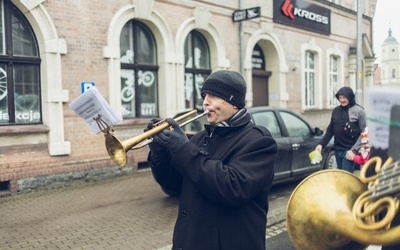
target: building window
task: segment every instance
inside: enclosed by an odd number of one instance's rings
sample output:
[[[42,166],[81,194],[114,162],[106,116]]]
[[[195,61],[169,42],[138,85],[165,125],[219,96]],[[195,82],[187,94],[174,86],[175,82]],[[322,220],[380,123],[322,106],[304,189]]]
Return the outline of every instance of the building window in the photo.
[[[0,125],[31,124],[38,124],[42,123],[41,109],[40,82],[40,61],[38,48],[36,38],[31,27],[26,19],[14,5],[9,0],[0,0],[0,96]]]
[[[123,118],[148,117],[158,116],[158,81],[157,74],[158,70],[157,61],[157,50],[155,40],[150,30],[142,23],[135,20],[131,20],[123,27],[120,38],[120,46],[121,56],[120,60],[121,66],[121,102]]]
[[[396,69],[392,69],[392,78],[396,78]]]
[[[304,71],[305,83],[305,91],[304,89],[305,97],[305,106],[306,108],[310,108],[315,107],[315,57],[315,53],[314,53],[310,51],[306,51],[305,56],[305,63],[304,67],[305,67]]]
[[[329,79],[328,94],[329,106],[332,107],[339,105],[335,95],[338,89],[338,65],[339,61],[337,56],[332,55],[330,56],[329,65]]]
[[[186,39],[185,44],[185,78],[184,82],[185,100],[185,108],[196,108],[202,110],[203,100],[201,96],[201,88],[205,79],[211,72],[210,65],[210,61],[209,48],[207,42],[204,37],[200,33],[196,31],[192,31]]]

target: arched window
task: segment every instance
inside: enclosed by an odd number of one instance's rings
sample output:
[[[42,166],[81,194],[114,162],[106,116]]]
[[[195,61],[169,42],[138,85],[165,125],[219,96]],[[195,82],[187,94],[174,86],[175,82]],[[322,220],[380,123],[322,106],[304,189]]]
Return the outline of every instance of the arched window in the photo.
[[[135,20],[131,20],[123,27],[120,38],[120,46],[121,56],[120,60],[121,66],[121,96],[122,112],[123,118],[146,117],[151,117],[158,116],[158,84],[157,73],[158,69],[157,62],[157,50],[155,40],[150,30],[142,23]]]
[[[0,96],[0,125],[29,124],[38,124],[42,123],[41,109],[40,82],[40,61],[38,47],[36,38],[31,27],[26,19],[14,5],[8,0],[0,0]]]
[[[200,33],[196,31],[192,31],[186,39],[185,44],[185,79],[184,83],[185,97],[185,108],[196,108],[201,110],[203,101],[201,95],[200,91],[204,81],[211,72],[210,65],[210,61],[209,48],[207,42],[204,37]]]

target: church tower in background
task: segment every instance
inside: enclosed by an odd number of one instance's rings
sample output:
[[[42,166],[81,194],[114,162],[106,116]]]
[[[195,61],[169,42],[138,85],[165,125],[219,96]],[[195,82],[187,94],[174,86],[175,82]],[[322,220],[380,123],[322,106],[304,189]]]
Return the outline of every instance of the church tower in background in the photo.
[[[389,27],[388,35],[381,47],[382,48],[381,71],[381,85],[383,86],[400,87],[400,43],[396,39],[396,38],[392,36],[392,31]]]

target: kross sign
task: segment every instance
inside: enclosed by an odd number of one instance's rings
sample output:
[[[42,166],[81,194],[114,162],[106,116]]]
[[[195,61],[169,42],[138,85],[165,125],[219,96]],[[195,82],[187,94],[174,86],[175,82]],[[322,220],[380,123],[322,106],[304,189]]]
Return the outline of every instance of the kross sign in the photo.
[[[323,34],[330,35],[330,10],[328,9],[304,0],[276,0],[273,2],[274,6],[274,15],[273,20],[276,22],[286,24],[300,28],[305,29]]]
[[[255,7],[253,8],[246,9],[242,10],[238,10],[234,12],[233,11],[232,18],[233,22],[237,22],[245,20],[252,19],[258,17],[262,16],[261,15],[260,7]]]

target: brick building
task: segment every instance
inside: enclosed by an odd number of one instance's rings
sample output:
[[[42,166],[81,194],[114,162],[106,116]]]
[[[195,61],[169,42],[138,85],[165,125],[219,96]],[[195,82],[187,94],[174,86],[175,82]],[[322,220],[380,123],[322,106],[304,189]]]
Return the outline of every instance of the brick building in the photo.
[[[333,93],[340,87],[346,85],[355,88],[357,24],[356,1],[348,0],[325,1],[321,0],[249,0],[198,1],[178,0],[116,0],[112,1],[82,0],[61,1],[53,0],[0,0],[1,7],[0,102],[0,195],[4,196],[27,190],[64,183],[73,180],[89,180],[111,175],[133,174],[146,164],[147,148],[128,152],[128,165],[121,169],[111,161],[104,145],[104,137],[100,134],[92,134],[85,122],[69,109],[69,104],[81,94],[87,85],[94,84],[113,108],[124,120],[113,128],[120,139],[125,139],[141,133],[151,116],[170,117],[180,110],[202,107],[199,90],[204,79],[215,69],[228,69],[240,71],[248,83],[247,106],[269,105],[289,108],[299,113],[315,125],[323,127],[327,125],[332,108],[336,105]],[[374,56],[372,49],[372,22],[377,0],[364,0],[362,34],[363,89],[373,84]]]

